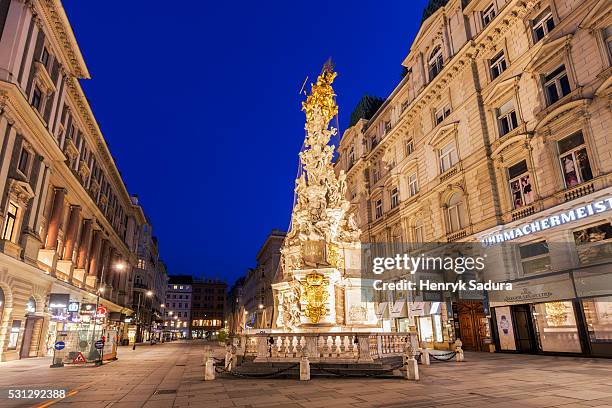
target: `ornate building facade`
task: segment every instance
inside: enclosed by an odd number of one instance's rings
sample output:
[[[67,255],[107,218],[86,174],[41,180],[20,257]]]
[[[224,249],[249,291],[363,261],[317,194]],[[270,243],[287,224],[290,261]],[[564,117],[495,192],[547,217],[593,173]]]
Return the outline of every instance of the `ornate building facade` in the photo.
[[[416,326],[424,343],[442,348],[458,335],[469,350],[497,349],[527,352],[567,352],[598,355],[609,354],[612,337],[611,215],[604,201],[612,196],[612,166],[610,94],[612,51],[612,19],[609,2],[596,0],[578,1],[451,0],[436,9],[430,7],[403,63],[405,75],[389,97],[373,112],[356,115],[341,139],[336,169],[347,172],[347,197],[356,209],[362,243],[402,243],[415,250],[425,242],[480,242],[501,247],[506,258],[490,279],[514,282],[516,293],[457,298],[435,293],[419,293],[410,301],[400,297],[383,298],[379,315],[388,329],[401,330]],[[602,211],[586,209],[588,216],[531,226],[537,221],[592,204],[599,203]],[[529,233],[515,235],[513,231],[527,225]],[[565,318],[549,319],[554,313]]]
[[[0,343],[0,360],[47,355],[53,348],[56,332],[70,329],[78,321],[82,329],[85,319],[79,315],[79,306],[96,304],[96,292],[100,289],[101,303],[108,311],[104,325],[118,329],[120,338],[125,333],[124,316],[131,313],[132,295],[132,269],[136,263],[136,252],[140,227],[145,221],[142,209],[131,199],[78,80],[90,77],[60,0],[1,0],[0,5]],[[68,303],[73,309],[67,314]]]

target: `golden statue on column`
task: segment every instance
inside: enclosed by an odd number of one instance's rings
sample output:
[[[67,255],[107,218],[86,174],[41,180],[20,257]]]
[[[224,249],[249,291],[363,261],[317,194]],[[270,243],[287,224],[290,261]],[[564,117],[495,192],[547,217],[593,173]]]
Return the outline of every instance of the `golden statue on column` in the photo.
[[[301,170],[295,185],[296,201],[292,212],[291,225],[281,250],[281,272],[278,276],[278,281],[272,285],[275,293],[275,320],[272,328],[298,332],[302,331],[335,330],[351,331],[362,328],[370,330],[377,326],[373,303],[363,301],[362,284],[360,276],[361,258],[360,231],[346,199],[346,175],[342,169],[336,176],[332,161],[335,146],[329,144],[331,138],[339,130],[329,124],[339,111],[332,84],[337,75],[331,64],[327,62],[301,107],[306,116],[304,148],[299,155]]]

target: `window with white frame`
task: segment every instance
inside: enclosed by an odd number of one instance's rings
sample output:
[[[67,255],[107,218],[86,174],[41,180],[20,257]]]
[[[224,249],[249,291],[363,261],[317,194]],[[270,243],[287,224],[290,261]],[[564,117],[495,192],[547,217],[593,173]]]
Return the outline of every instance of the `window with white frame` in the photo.
[[[514,129],[518,127],[518,121],[516,111],[514,107],[513,101],[511,98],[497,109],[497,119],[500,137],[505,135]]]
[[[382,199],[378,199],[375,203],[375,218],[378,219],[382,217],[383,213],[382,203]]]
[[[445,118],[449,116],[451,111],[449,105],[445,105],[436,109],[434,113],[435,121],[436,126],[443,122]]]
[[[399,194],[397,186],[391,189],[390,195],[391,207],[392,209],[397,207],[399,204]]]
[[[506,63],[504,51],[502,50],[490,60],[490,65],[491,79],[493,80],[500,76],[507,68],[507,63]]]
[[[544,76],[544,85],[547,101],[549,105],[554,103],[571,92],[571,89],[565,65],[562,64],[550,73]]]
[[[439,155],[440,169],[443,174],[445,172],[454,166],[458,161],[458,157],[457,152],[454,141],[452,141],[439,150]]]
[[[534,43],[538,42],[554,29],[555,25],[552,14],[550,9],[546,9],[532,21],[532,26],[534,39]]]
[[[462,229],[465,225],[465,213],[464,204],[462,200],[461,194],[457,192],[452,194],[448,201],[446,212],[447,224],[449,234],[450,233],[458,231]]]
[[[519,251],[523,272],[525,274],[531,274],[550,270],[550,258],[549,247],[546,241],[540,241],[531,243],[525,244],[519,246]]]
[[[14,203],[10,202],[9,203],[5,220],[5,223],[2,235],[2,240],[12,241],[14,238],[17,221],[18,212],[19,210],[17,206]]]
[[[488,6],[481,12],[483,27],[486,27],[494,18],[496,14],[496,11],[493,3],[492,3]]]
[[[414,147],[413,138],[410,138],[406,141],[405,148],[406,157],[410,156],[414,151]]]
[[[509,185],[512,198],[512,204],[514,209],[517,209],[533,203],[534,199],[534,194],[527,166],[526,160],[523,160],[508,168]]]
[[[424,229],[423,222],[421,219],[417,219],[414,226],[414,239],[416,243],[423,243],[424,241]]]
[[[433,50],[430,55],[428,62],[429,81],[433,80],[441,71],[443,67],[443,63],[442,48],[438,44]]]
[[[417,194],[418,192],[418,186],[417,173],[415,172],[411,174],[410,174],[408,178],[409,190],[409,194],[411,197]]]
[[[582,132],[578,132],[557,142],[559,153],[559,158],[565,185],[568,189],[583,182],[591,180],[593,176],[584,139]]]

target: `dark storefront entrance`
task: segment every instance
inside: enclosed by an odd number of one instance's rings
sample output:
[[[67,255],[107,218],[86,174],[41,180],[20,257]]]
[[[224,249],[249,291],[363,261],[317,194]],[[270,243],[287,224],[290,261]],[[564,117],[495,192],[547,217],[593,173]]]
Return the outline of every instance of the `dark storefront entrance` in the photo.
[[[20,351],[20,358],[36,357],[38,354],[42,331],[43,318],[39,316],[28,316],[26,320],[22,343]]]
[[[534,352],[537,350],[536,345],[535,333],[534,333],[532,317],[529,305],[518,305],[512,307],[512,319],[513,317],[516,336],[517,350],[521,352]]]

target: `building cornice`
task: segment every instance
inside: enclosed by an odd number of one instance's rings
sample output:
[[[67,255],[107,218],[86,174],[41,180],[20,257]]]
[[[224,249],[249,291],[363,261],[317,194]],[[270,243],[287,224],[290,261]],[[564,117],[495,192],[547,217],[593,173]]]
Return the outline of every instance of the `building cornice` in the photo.
[[[117,191],[123,195],[123,202],[126,208],[132,207],[131,197],[125,185],[110,151],[97,122],[90,106],[77,79],[73,77],[67,78],[66,85],[67,91],[72,101],[80,116],[81,120],[85,123],[90,136],[95,141],[95,147],[98,152],[98,156],[107,168],[107,173],[111,178]]]
[[[61,54],[62,60],[67,64],[69,72],[75,77],[89,79],[90,75],[72,29],[60,0],[38,0],[34,2],[34,8],[46,27],[50,29],[52,34],[49,39],[54,44]]]

